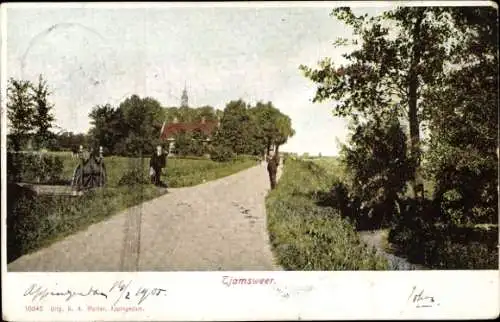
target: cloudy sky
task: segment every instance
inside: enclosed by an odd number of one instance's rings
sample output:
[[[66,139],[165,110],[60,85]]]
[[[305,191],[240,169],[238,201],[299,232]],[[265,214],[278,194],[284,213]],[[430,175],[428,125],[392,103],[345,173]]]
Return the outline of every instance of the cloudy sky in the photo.
[[[269,101],[291,118],[297,134],[283,147],[283,151],[329,155],[337,154],[336,138],[343,141],[347,133],[346,121],[332,116],[331,109],[333,103],[315,104],[311,102],[316,86],[301,74],[298,68],[300,64],[315,65],[322,57],[333,57],[337,63],[342,52],[333,48],[332,43],[339,36],[349,36],[349,30],[329,15],[333,6],[313,7],[282,6],[278,7],[192,7],[112,8],[96,8],[92,8],[11,8],[7,10],[7,77],[36,80],[38,74],[44,74],[53,93],[51,99],[55,106],[56,123],[61,128],[77,132],[87,131],[90,127],[88,115],[93,105],[109,103],[115,105],[131,94],[155,97],[165,106],[178,106],[182,89],[186,82],[191,106],[211,105],[221,110],[229,100],[241,98],[253,104],[256,100]],[[356,8],[358,12],[376,13],[382,8]]]

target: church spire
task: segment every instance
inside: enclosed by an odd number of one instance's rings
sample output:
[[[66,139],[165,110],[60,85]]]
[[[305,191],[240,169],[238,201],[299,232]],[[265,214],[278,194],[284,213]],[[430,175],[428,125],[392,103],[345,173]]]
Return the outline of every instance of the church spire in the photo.
[[[183,90],[181,98],[181,107],[188,107],[188,96],[187,92],[186,81],[185,83],[184,90]]]

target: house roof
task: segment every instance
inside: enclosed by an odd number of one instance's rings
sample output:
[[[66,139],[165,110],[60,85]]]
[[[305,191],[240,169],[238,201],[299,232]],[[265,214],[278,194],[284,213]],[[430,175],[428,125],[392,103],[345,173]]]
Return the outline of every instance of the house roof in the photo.
[[[161,138],[164,139],[170,138],[175,135],[183,131],[190,133],[194,132],[196,130],[200,130],[204,134],[208,136],[212,134],[217,127],[218,121],[204,121],[206,122],[184,123],[172,123],[166,124],[161,134]]]

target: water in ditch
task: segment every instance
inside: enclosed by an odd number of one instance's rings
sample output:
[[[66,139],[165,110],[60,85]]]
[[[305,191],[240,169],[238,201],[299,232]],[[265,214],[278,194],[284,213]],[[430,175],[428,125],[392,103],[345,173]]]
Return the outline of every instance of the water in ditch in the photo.
[[[389,270],[422,270],[426,268],[422,266],[415,264],[410,263],[407,259],[395,255],[390,253],[384,248],[385,239],[384,230],[376,230],[374,231],[365,231],[359,232],[362,241],[366,243],[370,247],[375,247],[376,251],[387,259],[389,263]]]

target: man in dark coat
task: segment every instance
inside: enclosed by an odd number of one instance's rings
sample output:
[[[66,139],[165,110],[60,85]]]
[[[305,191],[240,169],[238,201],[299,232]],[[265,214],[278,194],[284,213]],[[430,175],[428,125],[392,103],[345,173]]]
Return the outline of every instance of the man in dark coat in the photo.
[[[273,153],[268,156],[268,163],[267,168],[269,175],[271,187],[271,189],[275,189],[276,185],[276,181],[277,169],[279,164],[279,160],[276,154]]]
[[[155,185],[160,186],[162,185],[161,180],[161,172],[162,168],[166,167],[166,157],[162,150],[162,148],[159,144],[156,149],[156,151],[152,156],[150,160],[150,170],[151,168],[153,172],[152,175],[152,181]]]

